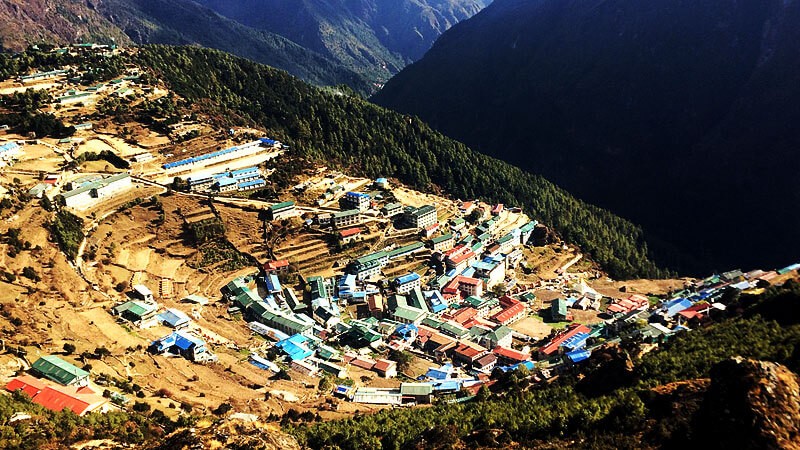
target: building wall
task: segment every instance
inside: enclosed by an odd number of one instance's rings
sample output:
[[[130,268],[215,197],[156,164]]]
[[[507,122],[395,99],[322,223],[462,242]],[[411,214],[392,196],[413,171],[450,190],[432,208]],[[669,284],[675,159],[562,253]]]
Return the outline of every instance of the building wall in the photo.
[[[454,239],[450,239],[442,242],[436,243],[435,242],[433,250],[436,251],[446,251],[452,249],[454,245]]]
[[[86,209],[93,206],[107,198],[112,196],[131,187],[132,182],[130,177],[126,177],[109,184],[100,189],[97,189],[97,198],[93,197],[91,189],[78,195],[65,198],[66,206],[75,209]]]
[[[282,210],[277,211],[272,213],[272,220],[280,220],[286,218],[294,217],[296,215],[296,211],[294,207],[290,208],[289,208]]]
[[[353,216],[337,217],[333,217],[334,226],[341,227],[355,224],[359,222],[360,216],[358,215],[351,215]]]
[[[397,291],[400,295],[401,294],[407,293],[413,290],[421,285],[420,280],[421,279],[418,279],[411,282],[409,282],[402,284],[397,287]]]
[[[415,224],[417,228],[425,228],[430,226],[437,222],[437,214],[435,210],[429,213],[416,217],[416,224]]]

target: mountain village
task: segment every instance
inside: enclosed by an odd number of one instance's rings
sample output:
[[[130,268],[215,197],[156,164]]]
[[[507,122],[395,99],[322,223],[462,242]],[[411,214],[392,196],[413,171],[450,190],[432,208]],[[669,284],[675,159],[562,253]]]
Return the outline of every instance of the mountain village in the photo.
[[[598,351],[633,338],[656,346],[679,332],[690,332],[724,315],[730,290],[753,293],[796,276],[800,263],[775,270],[727,271],[703,279],[612,281],[576,248],[563,242],[519,205],[492,204],[478,199],[455,199],[407,189],[388,173],[374,179],[352,177],[336,169],[308,164],[266,130],[220,127],[190,114],[173,123],[117,123],[101,114],[115,105],[154,105],[172,98],[167,89],[130,66],[122,76],[88,86],[82,79],[92,70],[63,67],[0,81],[0,95],[8,96],[36,90],[48,93],[49,103],[41,108],[73,126],[75,133],[65,139],[16,134],[6,125],[0,135],[0,192],[4,198],[31,199],[13,214],[3,213],[3,234],[45,213],[44,204],[81,218],[85,237],[67,263],[49,265],[50,283],[82,291],[77,300],[47,311],[51,298],[19,308],[43,309],[49,321],[81,315],[86,333],[98,333],[95,351],[82,343],[82,353],[67,338],[46,345],[16,344],[24,350],[3,360],[2,382],[8,392],[23,391],[36,403],[56,411],[67,407],[79,415],[145,401],[167,409],[164,399],[211,408],[217,386],[234,384],[248,395],[226,392],[242,409],[256,401],[272,401],[269,411],[286,412],[283,404],[346,413],[373,408],[469,401],[506,374],[515,372],[537,383],[547,383],[565,373],[578,371]],[[14,304],[37,285],[32,281],[9,281],[2,301]],[[114,55],[116,48],[90,45],[53,50]],[[40,238],[42,250],[59,248],[55,239]],[[179,384],[164,377],[167,370],[186,375]],[[289,172],[290,186],[278,186],[273,179]],[[25,264],[39,277],[34,255]],[[216,383],[203,388],[204,376]],[[258,194],[274,188],[273,197]]]

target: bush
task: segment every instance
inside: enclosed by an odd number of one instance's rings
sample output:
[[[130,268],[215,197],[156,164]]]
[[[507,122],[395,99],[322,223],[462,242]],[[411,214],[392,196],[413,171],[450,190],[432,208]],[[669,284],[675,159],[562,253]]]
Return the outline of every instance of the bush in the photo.
[[[222,416],[226,414],[233,409],[232,405],[226,402],[220,404],[217,408],[212,411],[214,415]]]
[[[61,210],[56,216],[52,224],[51,229],[62,250],[70,259],[74,259],[77,255],[78,249],[84,238],[83,227],[84,224],[82,219],[67,211]]]
[[[148,411],[152,408],[151,407],[148,403],[136,401],[133,406],[132,409],[137,412],[143,413]]]
[[[27,266],[23,269],[22,273],[22,277],[23,276],[35,282],[37,282],[41,280],[40,276],[39,275],[33,267]]]
[[[63,348],[64,351],[68,356],[76,351],[76,346],[70,343],[64,343]]]

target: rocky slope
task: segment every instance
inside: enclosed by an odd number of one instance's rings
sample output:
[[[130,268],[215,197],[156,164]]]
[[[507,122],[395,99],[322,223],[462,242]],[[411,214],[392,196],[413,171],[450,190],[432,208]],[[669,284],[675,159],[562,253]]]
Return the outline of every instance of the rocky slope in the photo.
[[[712,372],[712,381],[698,417],[696,430],[704,444],[719,448],[800,449],[800,380],[796,374],[780,364],[739,358],[733,358],[717,365]]]
[[[77,42],[115,42],[128,45],[131,41],[122,31],[100,14],[86,0],[0,0],[0,36],[0,46],[14,50],[22,50],[30,44],[42,42],[55,44]]]
[[[293,437],[281,431],[278,425],[254,421],[235,419],[223,420],[216,423],[202,423],[191,429],[182,429],[165,438],[162,442],[151,448],[151,450],[185,450],[201,448],[209,449],[216,448],[262,450],[300,450],[300,446]]]

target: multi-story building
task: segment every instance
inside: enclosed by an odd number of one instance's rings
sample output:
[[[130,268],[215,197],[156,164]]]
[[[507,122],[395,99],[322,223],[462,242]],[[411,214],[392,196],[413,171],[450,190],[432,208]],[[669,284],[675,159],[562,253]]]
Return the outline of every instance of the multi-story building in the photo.
[[[390,203],[381,208],[381,211],[385,217],[392,217],[402,213],[403,211],[403,205],[400,203]]]
[[[418,274],[413,272],[406,275],[398,277],[393,280],[394,285],[398,294],[404,294],[412,291],[416,288],[420,287],[421,280]]]
[[[351,210],[342,211],[334,213],[331,220],[334,227],[339,228],[345,227],[356,224],[360,222],[360,211],[357,209],[349,209]]]
[[[409,206],[404,210],[404,216],[407,223],[412,227],[424,229],[438,222],[437,211],[435,207],[431,205],[424,205],[424,206],[417,208]]]
[[[387,252],[381,251],[367,255],[366,255],[355,260],[348,266],[348,273],[355,274],[358,280],[362,280],[369,279],[379,274],[381,269],[389,262],[389,256]]]
[[[340,200],[340,205],[343,210],[358,209],[361,213],[369,209],[371,203],[371,199],[369,195],[365,193],[353,192],[352,191],[346,193]]]

